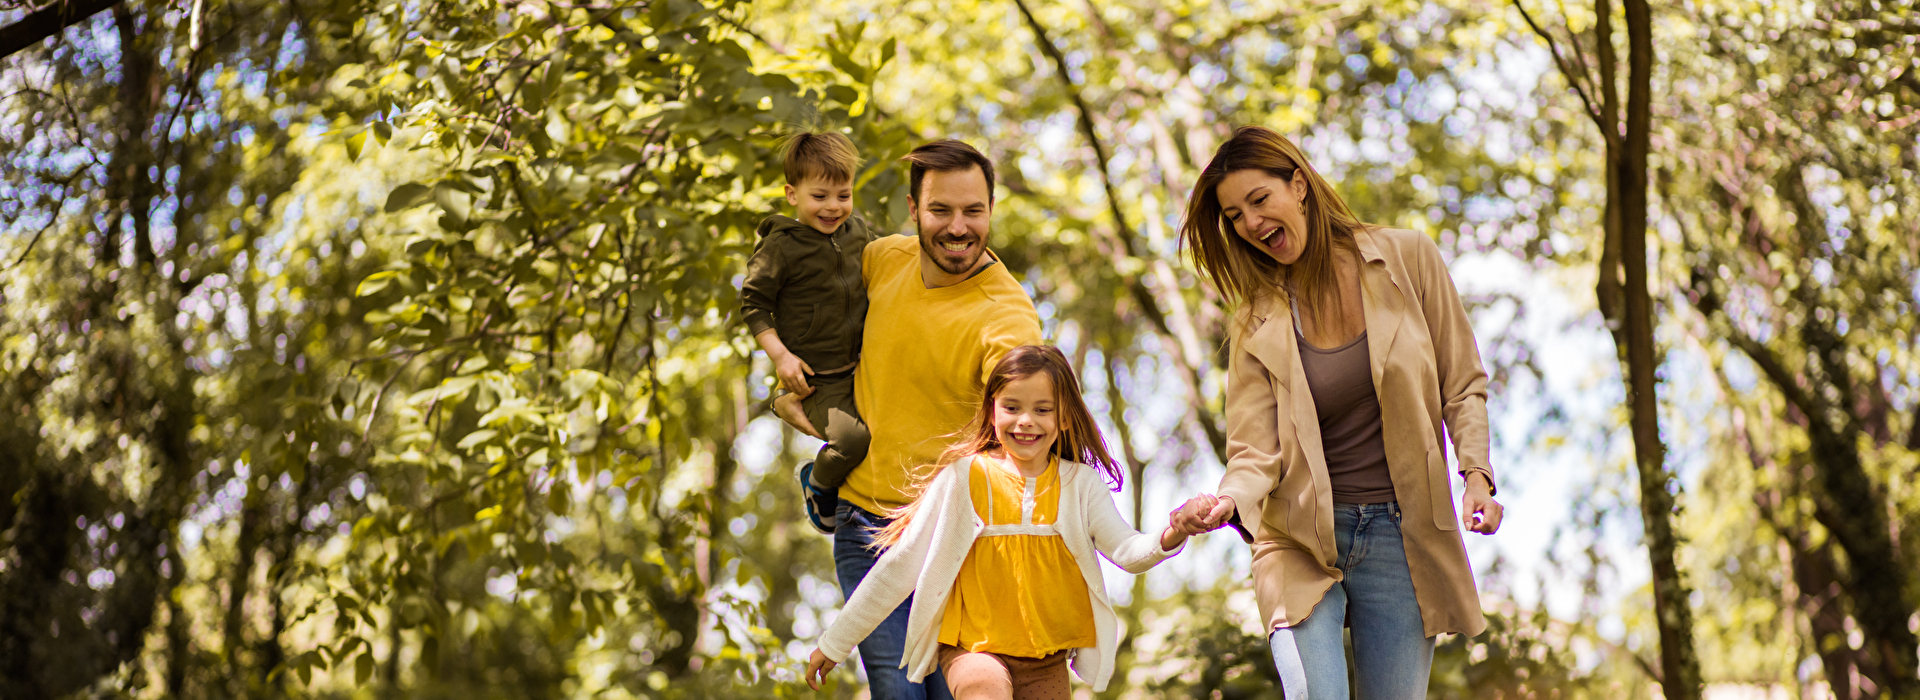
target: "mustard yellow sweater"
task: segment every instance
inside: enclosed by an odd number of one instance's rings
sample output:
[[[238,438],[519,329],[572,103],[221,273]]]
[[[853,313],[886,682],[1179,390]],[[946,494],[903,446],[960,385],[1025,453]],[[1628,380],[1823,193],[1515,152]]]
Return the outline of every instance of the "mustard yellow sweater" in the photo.
[[[839,493],[843,499],[879,516],[912,500],[918,476],[932,465],[979,408],[985,381],[998,361],[1014,347],[1042,342],[1039,319],[1031,300],[1003,264],[996,263],[960,284],[928,290],[920,277],[918,237],[898,235],[877,239],[865,248],[862,266],[869,302],[861,359],[855,377],[856,403],[872,434],[867,459],[851,473]]]

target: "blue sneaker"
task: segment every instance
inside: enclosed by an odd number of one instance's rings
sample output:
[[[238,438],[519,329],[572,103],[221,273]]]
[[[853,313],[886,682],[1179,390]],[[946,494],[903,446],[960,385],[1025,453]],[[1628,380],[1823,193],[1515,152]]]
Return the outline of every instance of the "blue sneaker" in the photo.
[[[810,477],[815,463],[810,461],[801,466],[797,475],[803,491],[803,499],[808,522],[814,529],[823,534],[832,535],[839,523],[837,509],[838,502],[837,489],[821,489],[814,486]]]

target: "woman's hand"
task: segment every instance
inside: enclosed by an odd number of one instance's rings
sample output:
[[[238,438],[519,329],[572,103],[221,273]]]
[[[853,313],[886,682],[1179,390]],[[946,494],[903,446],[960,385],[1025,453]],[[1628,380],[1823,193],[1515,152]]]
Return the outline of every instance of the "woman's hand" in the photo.
[[[1492,498],[1490,486],[1483,473],[1473,472],[1466,477],[1466,487],[1461,502],[1462,524],[1470,531],[1488,535],[1497,531],[1502,520],[1504,507]]]
[[[825,674],[837,666],[837,663],[828,658],[823,651],[816,647],[811,653],[808,665],[804,677],[810,689],[817,691],[821,689],[821,684],[824,680]]]

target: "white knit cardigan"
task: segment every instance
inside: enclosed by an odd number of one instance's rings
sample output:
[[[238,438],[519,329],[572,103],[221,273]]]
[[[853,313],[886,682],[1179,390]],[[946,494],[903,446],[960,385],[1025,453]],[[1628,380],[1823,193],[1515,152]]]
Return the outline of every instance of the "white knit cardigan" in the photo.
[[[1095,549],[1126,572],[1137,574],[1178,553],[1185,544],[1163,552],[1157,535],[1142,534],[1127,524],[1115,507],[1112,494],[1096,470],[1078,462],[1060,461],[1061,496],[1055,525],[986,525],[977,515],[971,497],[971,457],[955,462],[935,476],[919,498],[926,500],[897,543],[886,551],[856,589],[837,618],[819,640],[819,649],[839,664],[908,596],[918,591],[910,611],[902,664],[912,682],[922,682],[937,666],[940,626],[956,577],[977,537],[1002,534],[1051,534],[1057,530],[1080,569],[1092,602],[1097,647],[1073,649],[1072,669],[1097,692],[1104,690],[1112,672],[1118,640],[1118,623],[1106,593]]]

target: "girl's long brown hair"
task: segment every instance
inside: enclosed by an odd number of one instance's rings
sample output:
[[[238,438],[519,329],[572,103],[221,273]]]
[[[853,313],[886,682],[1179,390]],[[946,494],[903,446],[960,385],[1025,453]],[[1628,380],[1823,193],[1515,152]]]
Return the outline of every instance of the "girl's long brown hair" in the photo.
[[[943,470],[965,458],[1001,449],[992,421],[996,396],[1011,382],[1045,372],[1052,382],[1059,432],[1050,451],[1058,460],[1079,462],[1099,471],[1112,489],[1118,492],[1123,482],[1123,469],[1107,450],[1104,439],[1082,397],[1082,390],[1066,357],[1054,346],[1028,345],[1014,348],[997,364],[987,380],[981,403],[967,427],[956,434],[956,440],[942,455],[937,465],[922,477],[921,489]],[[882,550],[896,544],[925,500],[917,497],[914,501],[888,514],[892,521],[877,531],[870,547]],[[938,508],[938,503],[927,507]]]
[[[1271,129],[1251,125],[1238,127],[1203,170],[1190,196],[1180,234],[1182,247],[1230,305],[1245,308],[1264,298],[1278,299],[1291,286],[1313,319],[1335,319],[1342,310],[1333,256],[1335,247],[1356,254],[1355,232],[1373,227],[1360,221],[1293,142]],[[1307,228],[1302,256],[1291,265],[1281,265],[1233,232],[1223,213],[1216,188],[1230,173],[1253,169],[1290,182],[1298,172],[1306,176],[1307,190],[1303,204]]]

